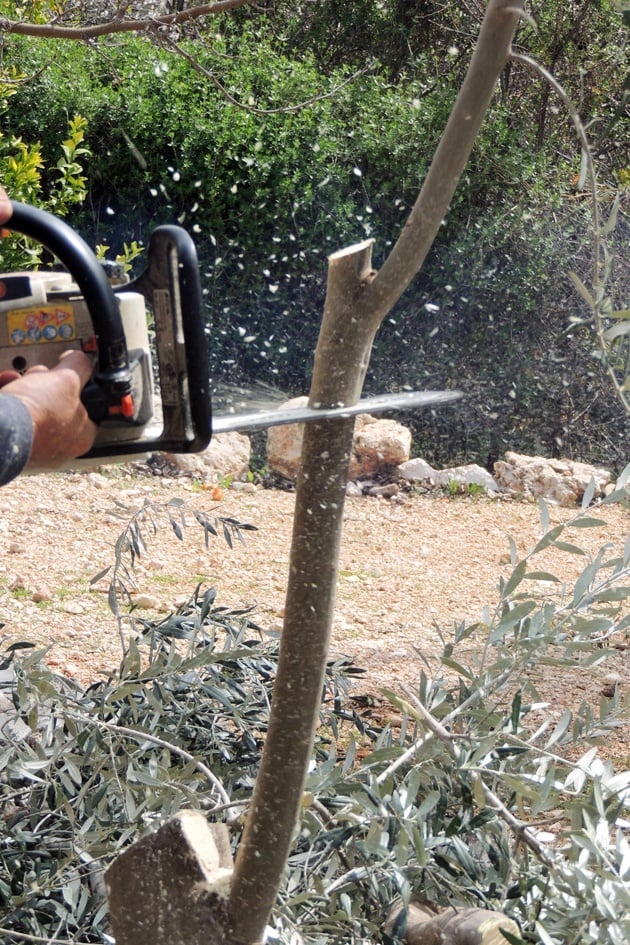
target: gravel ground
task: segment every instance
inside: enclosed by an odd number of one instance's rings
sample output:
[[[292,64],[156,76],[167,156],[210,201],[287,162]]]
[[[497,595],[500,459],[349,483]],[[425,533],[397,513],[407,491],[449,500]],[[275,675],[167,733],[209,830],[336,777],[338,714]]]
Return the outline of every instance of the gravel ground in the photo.
[[[281,629],[289,557],[294,494],[275,489],[219,492],[202,488],[190,480],[142,476],[114,466],[99,472],[69,472],[21,478],[0,492],[0,616],[4,645],[23,639],[48,646],[48,664],[86,684],[120,660],[119,631],[107,603],[107,578],[90,587],[91,579],[114,561],[114,544],[133,511],[148,501],[161,507],[174,498],[182,498],[187,507],[235,518],[258,528],[230,549],[222,538],[212,539],[206,550],[202,530],[189,513],[183,542],[178,540],[162,511],[157,516],[164,524],[150,540],[135,569],[137,613],[151,618],[165,613],[191,594],[198,583],[218,587],[218,603],[229,606],[255,605],[257,622],[266,629]],[[360,690],[375,692],[382,686],[414,685],[424,663],[441,651],[440,637],[451,638],[455,623],[479,619],[483,606],[495,602],[498,579],[510,573],[508,536],[512,536],[522,554],[541,537],[538,507],[521,501],[446,497],[439,495],[402,495],[393,501],[365,497],[347,499],[333,635],[334,652],[348,655],[367,670]],[[609,660],[591,669],[547,670],[536,681],[550,702],[549,713],[556,714],[589,698],[597,706],[609,673],[618,673],[625,697],[630,686],[628,636],[623,638]],[[571,540],[593,552],[609,541],[619,550],[630,534],[630,513],[613,506],[600,515],[609,525],[573,533]],[[570,581],[584,567],[584,560],[565,552],[551,551],[543,553],[537,566]],[[611,743],[616,758],[630,766],[630,734],[626,728]],[[551,514],[554,521],[569,519],[571,511],[559,508]]]

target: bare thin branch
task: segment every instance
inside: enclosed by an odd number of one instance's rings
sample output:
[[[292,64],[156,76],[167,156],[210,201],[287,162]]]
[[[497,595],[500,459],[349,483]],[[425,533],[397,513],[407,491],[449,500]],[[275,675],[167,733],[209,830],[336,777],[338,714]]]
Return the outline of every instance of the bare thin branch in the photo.
[[[126,32],[146,32],[176,27],[209,16],[213,16],[249,4],[252,0],[216,0],[216,2],[193,7],[173,14],[135,19],[124,19],[121,13],[121,7],[113,19],[103,23],[80,27],[72,27],[57,25],[54,21],[47,24],[37,24],[9,19],[5,17],[0,18],[0,32],[43,38],[58,39],[86,42],[104,35]]]
[[[52,941],[49,936],[39,936],[27,933],[19,932],[8,928],[0,927],[0,934],[8,936],[16,940],[33,943],[42,943],[42,945],[50,945],[54,941],[55,945],[76,945],[76,939],[71,940],[65,939],[60,939],[56,937]]]

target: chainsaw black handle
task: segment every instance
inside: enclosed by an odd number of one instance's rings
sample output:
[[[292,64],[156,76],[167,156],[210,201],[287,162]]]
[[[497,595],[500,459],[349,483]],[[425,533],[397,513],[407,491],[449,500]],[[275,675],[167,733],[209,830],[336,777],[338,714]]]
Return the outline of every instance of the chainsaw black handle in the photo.
[[[212,412],[203,298],[195,243],[186,230],[179,226],[167,224],[154,229],[149,239],[147,268],[127,288],[144,296],[153,313],[156,337],[164,429],[159,442],[154,448],[169,452],[200,452],[208,446],[212,433]]]
[[[77,283],[86,302],[94,328],[98,346],[98,370],[94,379],[98,383],[120,382],[124,386],[129,367],[127,348],[120,312],[113,290],[102,267],[86,242],[64,222],[47,212],[12,200],[12,216],[5,226],[40,242],[54,254],[68,270]]]
[[[153,439],[142,434],[132,439],[120,438],[104,429],[86,458],[100,458],[159,450],[173,452],[195,452],[203,450],[211,440],[212,421],[207,349],[197,255],[193,240],[180,226],[160,226],[152,233],[149,243],[147,269],[124,290],[142,293],[152,309],[155,323],[163,420],[163,432]],[[100,422],[121,413],[133,423],[136,419],[118,409],[134,391],[134,379],[138,374],[138,359],[128,353],[123,324],[116,296],[103,269],[87,244],[67,224],[45,211],[12,201],[13,214],[5,226],[37,240],[49,249],[68,270],[78,285],[91,317],[98,348],[98,368],[82,392],[82,398],[91,419]]]

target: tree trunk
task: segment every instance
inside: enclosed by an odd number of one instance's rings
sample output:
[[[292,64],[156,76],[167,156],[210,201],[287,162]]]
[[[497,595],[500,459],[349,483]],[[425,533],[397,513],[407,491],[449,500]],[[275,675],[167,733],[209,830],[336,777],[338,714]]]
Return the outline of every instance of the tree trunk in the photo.
[[[259,941],[279,888],[294,832],[319,714],[334,604],[348,467],[351,452],[354,418],[307,423],[303,440],[301,468],[298,477],[289,575],[283,631],[268,734],[244,835],[238,850],[230,904],[231,918],[231,941],[236,945],[249,945]],[[371,243],[365,243],[333,255],[330,260],[326,308],[316,355],[309,405],[326,407],[358,401],[366,364],[364,338],[357,331],[352,338],[344,338],[335,315],[339,298],[348,286],[368,276]]]
[[[244,834],[237,854],[230,903],[230,941],[235,945],[256,945],[261,939],[282,880],[298,816],[318,718],[333,613],[348,464],[352,442],[352,419],[308,424],[304,434],[301,469],[298,479],[288,590],[277,678],[274,687],[270,723],[261,765]],[[371,267],[371,240],[333,254],[330,258],[324,318],[317,347],[309,403],[313,407],[354,404],[359,399],[375,333],[384,318],[422,264],[444,217],[507,58],[522,6],[520,0],[490,0],[472,62],[419,197],[399,239],[378,275]]]

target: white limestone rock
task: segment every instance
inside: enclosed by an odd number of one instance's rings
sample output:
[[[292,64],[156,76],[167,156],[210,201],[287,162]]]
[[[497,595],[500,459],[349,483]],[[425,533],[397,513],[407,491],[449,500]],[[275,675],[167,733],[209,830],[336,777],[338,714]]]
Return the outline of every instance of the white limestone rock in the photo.
[[[437,470],[421,458],[415,458],[399,466],[397,472],[403,477],[409,480],[422,482],[437,487],[447,487],[452,481],[462,486],[476,485],[482,487],[488,494],[495,495],[500,491],[497,482],[487,470],[476,464],[470,464]]]
[[[484,468],[476,464],[466,464],[468,465],[448,468],[438,473],[437,483],[446,487],[449,483],[454,482],[464,487],[472,485],[481,487],[489,494],[497,494],[500,490],[495,478]]]
[[[382,418],[376,419],[368,415],[359,415],[355,424],[352,453],[348,477],[353,480],[374,475],[379,470],[398,466],[409,459],[412,438],[410,430],[394,420]]]
[[[231,477],[237,481],[246,478],[249,468],[251,453],[251,444],[248,437],[240,433],[233,431],[213,435],[211,442],[204,452],[197,454],[162,454],[168,464],[184,473],[207,482],[215,482],[222,478]]]
[[[435,484],[440,473],[423,459],[418,457],[405,462],[399,465],[397,472],[406,479],[413,481],[418,481]]]
[[[580,503],[592,479],[595,483],[595,497],[605,494],[605,490],[611,479],[611,472],[605,469],[566,459],[550,459],[538,456],[531,457],[513,452],[506,452],[504,460],[494,463],[495,479],[501,488],[512,494],[532,498],[541,497],[550,502],[562,506],[572,506]]]

